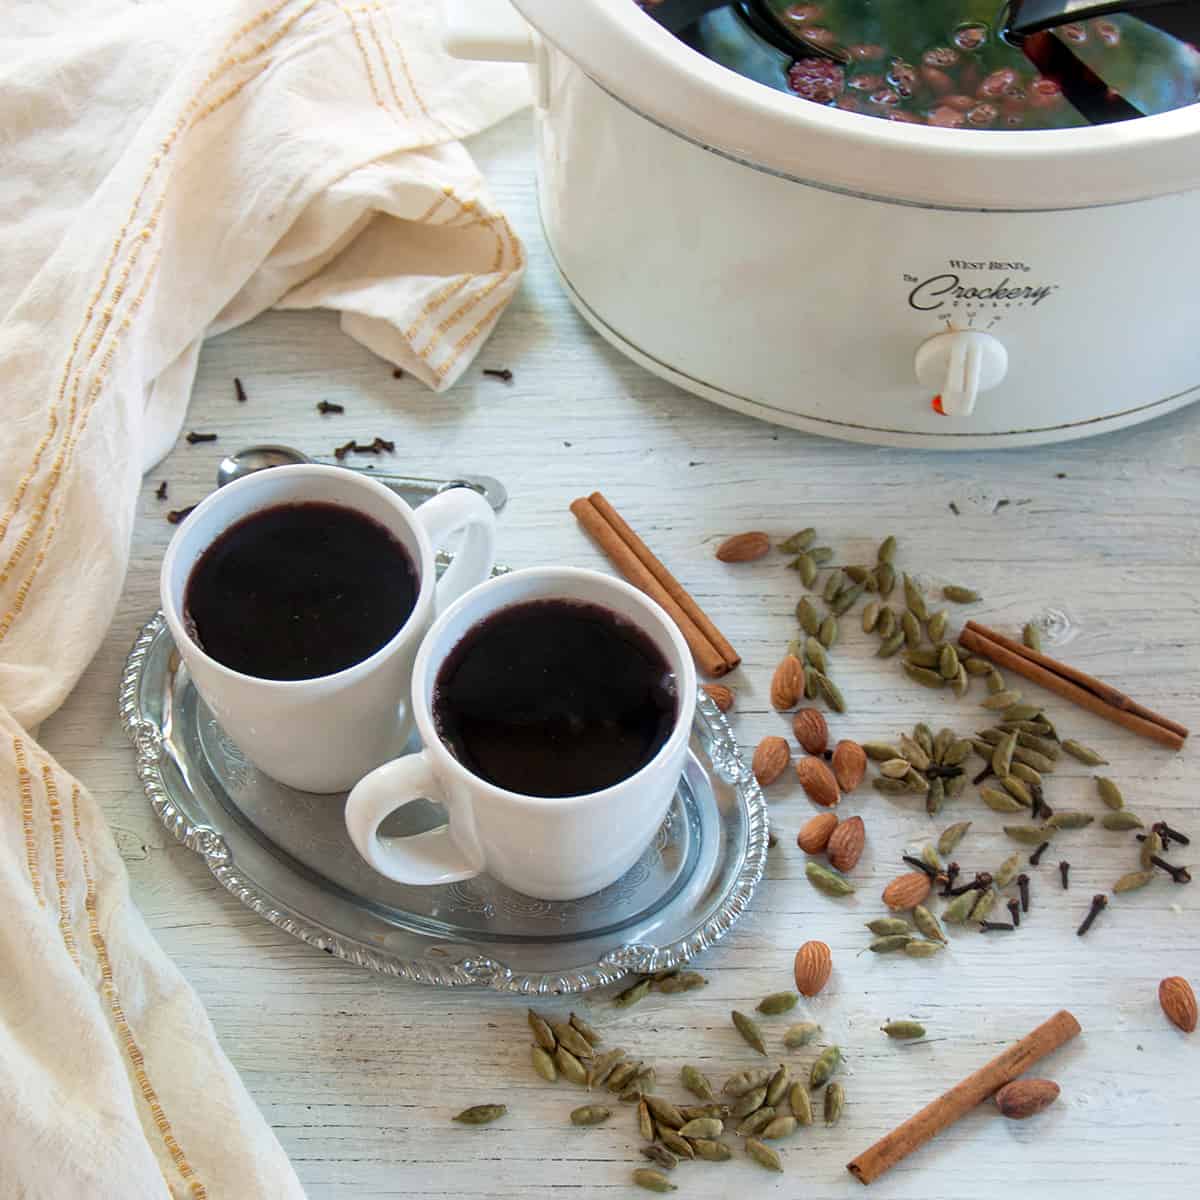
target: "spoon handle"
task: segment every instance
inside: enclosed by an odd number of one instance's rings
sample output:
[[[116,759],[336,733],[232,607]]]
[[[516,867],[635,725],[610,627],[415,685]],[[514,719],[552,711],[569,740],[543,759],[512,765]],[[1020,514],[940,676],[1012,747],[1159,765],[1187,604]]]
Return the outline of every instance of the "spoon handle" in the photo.
[[[349,464],[326,458],[313,458],[312,461],[325,465],[337,466],[372,478],[397,492],[415,494],[426,498],[456,487],[468,487],[484,497],[495,511],[500,511],[507,503],[507,489],[494,477],[470,474],[460,474],[448,479],[435,479],[416,477]]]

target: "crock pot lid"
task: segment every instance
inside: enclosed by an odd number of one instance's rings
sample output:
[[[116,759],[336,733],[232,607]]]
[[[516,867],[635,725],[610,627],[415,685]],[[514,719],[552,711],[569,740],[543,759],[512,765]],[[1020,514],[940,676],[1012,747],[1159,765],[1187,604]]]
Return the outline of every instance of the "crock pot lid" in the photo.
[[[511,0],[528,22],[601,86],[638,113],[700,145],[752,165],[796,179],[857,194],[931,206],[977,209],[1029,210],[1079,208],[1130,201],[1200,188],[1200,104],[1113,125],[1046,131],[987,131],[944,129],[889,122],[799,100],[745,78],[698,54],[650,18],[633,0]]]

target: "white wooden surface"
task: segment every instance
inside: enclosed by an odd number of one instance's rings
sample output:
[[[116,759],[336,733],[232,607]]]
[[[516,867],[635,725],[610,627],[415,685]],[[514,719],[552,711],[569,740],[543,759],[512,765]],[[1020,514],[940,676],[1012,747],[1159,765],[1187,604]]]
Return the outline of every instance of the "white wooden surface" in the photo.
[[[135,630],[156,607],[157,567],[171,531],[163,511],[201,499],[222,453],[253,441],[282,440],[317,454],[352,436],[395,438],[397,466],[417,472],[487,471],[503,477],[513,496],[500,527],[505,562],[604,565],[566,510],[572,497],[600,486],[687,583],[743,654],[736,729],[746,747],[786,726],[765,701],[770,672],[793,631],[798,582],[777,557],[730,569],[711,556],[717,538],[748,527],[784,534],[812,523],[846,561],[868,560],[879,537],[895,532],[902,564],[932,584],[953,580],[980,588],[987,600],[971,613],[1005,629],[1052,611],[1065,617],[1061,654],[1195,728],[1200,726],[1200,406],[1131,431],[1063,447],[952,456],[845,445],[775,429],[685,395],[621,359],[586,328],[557,289],[537,224],[525,116],[478,140],[476,151],[530,251],[529,279],[477,365],[513,368],[511,387],[471,372],[450,394],[435,398],[341,335],[334,314],[272,314],[205,347],[190,427],[220,432],[216,445],[180,446],[145,484],[124,601],[102,650],[68,703],[43,729],[48,747],[102,799],[147,921],[204,999],[224,1045],[289,1152],[312,1198],[626,1196],[638,1157],[633,1113],[623,1105],[606,1128],[572,1129],[566,1119],[582,1094],[532,1075],[523,1004],[495,994],[432,991],[382,980],[303,946],[245,911],[159,826],[135,781],[113,703],[119,672]],[[856,897],[834,902],[810,889],[794,837],[811,806],[788,781],[771,791],[779,840],[751,913],[701,966],[711,985],[686,997],[653,997],[623,1013],[602,994],[544,1007],[581,1010],[613,1042],[657,1063],[665,1094],[689,1060],[719,1079],[756,1058],[730,1028],[729,1013],[790,984],[793,953],[809,937],[829,942],[836,965],[830,987],[807,1009],[846,1050],[847,1112],[838,1128],[803,1130],[783,1146],[789,1173],[774,1178],[748,1162],[684,1165],[674,1174],[682,1195],[848,1197],[860,1191],[843,1165],[888,1129],[1062,1006],[1078,1014],[1086,1035],[1043,1066],[1064,1088],[1056,1108],[1022,1126],[982,1108],[870,1189],[881,1198],[1064,1196],[1069,1189],[1114,1200],[1192,1196],[1200,1174],[1200,1035],[1187,1039],[1166,1024],[1155,1001],[1159,978],[1180,972],[1200,987],[1200,889],[1161,883],[1115,902],[1085,941],[1073,935],[1090,897],[1132,866],[1132,838],[1091,829],[1059,839],[1074,868],[1070,893],[1058,890],[1055,849],[1035,878],[1034,912],[1016,936],[955,935],[951,949],[932,963],[858,955],[902,852],[955,819],[977,822],[956,856],[971,870],[994,867],[1008,852],[997,817],[968,796],[934,822],[865,788],[842,805],[868,822]],[[961,704],[910,685],[851,623],[834,663],[852,712],[832,722],[836,736],[893,737],[918,719],[967,731],[985,724],[977,689]],[[1197,833],[1195,750],[1169,754],[1050,698],[1061,731],[1106,749],[1132,809]],[[1050,802],[1100,812],[1086,769],[1067,763],[1051,781]],[[510,1106],[506,1120],[483,1130],[448,1122],[460,1107],[497,1099]],[[927,1044],[890,1044],[876,1026],[899,1015],[927,1022]],[[345,416],[318,417],[319,398],[344,402]],[[249,403],[234,403],[232,376],[245,380]],[[152,496],[161,478],[170,480],[169,505]],[[807,1070],[812,1052],[788,1056]]]

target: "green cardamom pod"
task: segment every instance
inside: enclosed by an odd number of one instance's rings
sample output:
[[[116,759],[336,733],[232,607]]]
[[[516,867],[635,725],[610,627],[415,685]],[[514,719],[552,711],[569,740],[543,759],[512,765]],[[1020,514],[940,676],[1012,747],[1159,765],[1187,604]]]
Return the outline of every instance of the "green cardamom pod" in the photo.
[[[969,677],[960,662],[956,675],[951,683],[951,687],[955,697],[961,699],[966,694],[969,689]]]
[[[826,604],[832,604],[846,582],[845,577],[840,570],[834,569],[826,580],[822,593],[823,598]]]
[[[773,1072],[770,1068],[761,1068],[757,1067],[746,1069],[737,1073],[726,1080],[722,1088],[722,1093],[735,1097],[740,1097],[760,1087],[765,1087]]]
[[[942,778],[938,777],[929,782],[925,806],[927,814],[932,817],[937,815],[941,810],[945,797],[945,782]]]
[[[813,1113],[809,1093],[802,1082],[798,1081],[791,1086],[788,1095],[788,1104],[791,1112],[800,1126],[809,1126],[813,1124]]]
[[[783,1168],[780,1156],[776,1151],[757,1138],[750,1137],[745,1141],[745,1149],[748,1157],[766,1169],[782,1173]]]
[[[619,993],[613,999],[614,1006],[623,1008],[632,1006],[644,998],[650,989],[651,981],[650,977],[644,977]]]
[[[907,609],[917,620],[923,622],[928,619],[928,610],[924,595],[906,572],[902,577],[903,587]]]
[[[819,640],[815,637],[810,636],[805,639],[803,657],[818,670],[823,672],[828,670],[828,659],[824,649]]]
[[[639,1081],[636,1078],[633,1083],[621,1092],[618,1097],[621,1103],[635,1104],[641,1101],[646,1095],[646,1087]]]
[[[931,784],[927,777],[914,767],[909,773],[904,782],[908,792],[915,794],[924,795],[930,790]]]
[[[1039,706],[1017,701],[1006,708],[1002,714],[1005,721],[1010,722],[1034,720],[1042,713],[1043,709]]]
[[[954,800],[959,799],[966,788],[969,781],[969,776],[965,773],[945,781],[945,794],[947,799]]]
[[[767,996],[761,1000],[757,1006],[757,1011],[770,1016],[779,1015],[791,1010],[797,1004],[799,997],[795,991],[781,991]]]
[[[825,1049],[815,1061],[811,1069],[809,1082],[810,1088],[814,1090],[820,1088],[830,1079],[842,1060],[842,1055],[838,1046],[834,1045]]]
[[[894,589],[896,580],[894,566],[889,562],[884,562],[879,564],[876,570],[876,578],[879,595],[885,599],[889,597]]]
[[[654,1143],[640,1148],[642,1155],[668,1170],[674,1170],[678,1164],[678,1157],[664,1146],[657,1143]]]
[[[957,738],[953,730],[947,727],[942,727],[934,739],[933,752],[933,759],[939,764],[944,764],[944,755]]]
[[[945,610],[938,610],[930,615],[926,624],[928,635],[931,641],[937,644],[943,641],[947,623],[948,615]],[[956,661],[955,673],[957,673],[957,656]]]
[[[695,1067],[690,1065],[685,1065],[681,1070],[681,1081],[685,1089],[702,1100],[712,1102],[714,1098],[710,1082],[704,1074]]]
[[[1053,814],[1046,823],[1046,827],[1050,829],[1069,830],[1084,828],[1091,824],[1095,819],[1092,815],[1083,812],[1062,810]]]
[[[881,603],[877,598],[867,604],[864,608],[862,616],[862,628],[865,633],[870,633],[876,628],[882,608]]]
[[[840,630],[836,616],[830,614],[824,618],[818,630],[818,639],[826,649],[830,649],[837,642]]]
[[[1135,814],[1128,810],[1108,812],[1101,818],[1101,824],[1106,830],[1115,831],[1127,831],[1137,828],[1144,828],[1144,822]]]
[[[809,860],[806,864],[805,872],[810,884],[831,897],[843,897],[854,893],[855,889],[851,883],[838,873],[813,861]],[[876,783],[882,782],[876,779]]]
[[[1014,748],[1013,759],[1030,766],[1043,773],[1053,773],[1055,769],[1055,761],[1047,756],[1030,749],[1018,746]]]
[[[1060,755],[1060,747],[1056,742],[1047,737],[1036,735],[1021,729],[1017,729],[1017,746],[1034,750],[1056,762]]]
[[[980,789],[980,797],[989,808],[996,812],[1005,813],[1022,812],[1025,806],[1006,792],[983,785]]]
[[[985,685],[988,693],[992,695],[1007,691],[1007,684],[1002,674],[993,667],[986,676]]]
[[[650,1112],[659,1126],[666,1126],[679,1131],[685,1123],[684,1119],[676,1106],[665,1098],[654,1095],[646,1095],[645,1102]]]
[[[942,948],[943,943],[925,940],[912,940],[904,948],[904,953],[910,957],[919,958],[926,958],[935,956]]]
[[[942,913],[942,921],[951,924],[963,924],[968,920],[977,899],[977,894],[973,891],[968,891],[951,900]]]
[[[911,934],[911,926],[904,918],[896,917],[882,917],[865,923],[868,929],[877,936],[887,936],[901,934]]]
[[[548,1052],[553,1053],[557,1046],[557,1041],[548,1022],[530,1007],[527,1011],[527,1019],[537,1044]]]
[[[708,981],[703,975],[695,971],[683,971],[663,980],[655,985],[656,990],[664,994],[678,994],[707,986]]]
[[[669,1179],[660,1172],[649,1168],[638,1168],[633,1171],[633,1181],[635,1185],[646,1190],[661,1193],[668,1193],[677,1190],[676,1185],[672,1184]]]
[[[643,1064],[633,1061],[625,1061],[617,1064],[612,1070],[608,1077],[606,1085],[609,1091],[615,1093],[620,1093],[631,1083]]]
[[[980,594],[972,589],[956,585],[948,585],[942,588],[942,594],[944,598],[955,603],[966,604],[978,602],[981,598]]]
[[[1108,760],[1104,759],[1100,753],[1077,741],[1069,739],[1061,743],[1061,749],[1082,763],[1090,766],[1107,765]]]
[[[692,1145],[675,1131],[662,1126],[658,1131],[659,1139],[669,1150],[680,1158],[694,1159],[695,1155]]]
[[[638,1120],[639,1132],[643,1140],[653,1142],[656,1136],[655,1125],[651,1117],[649,1109],[644,1098],[638,1103]]]
[[[831,548],[826,546],[812,547],[808,551],[815,562],[819,565],[824,565],[830,562],[834,556]]]
[[[472,1125],[479,1125],[491,1123],[504,1115],[508,1111],[504,1104],[482,1104],[465,1109],[452,1118],[456,1122]]]
[[[937,671],[915,666],[907,662],[902,662],[902,668],[908,677],[922,686],[932,689],[939,689],[945,686],[945,680]]]
[[[724,1124],[721,1120],[714,1118],[701,1118],[685,1123],[678,1131],[681,1136],[691,1140],[700,1139],[710,1139],[719,1137],[724,1132]]]
[[[938,920],[931,910],[922,905],[916,905],[912,911],[913,919],[915,925],[925,938],[943,942],[947,940]]]
[[[820,1031],[820,1026],[814,1022],[798,1022],[790,1026],[785,1031],[782,1038],[784,1046],[789,1049],[794,1049],[807,1045]]]
[[[787,1091],[791,1083],[791,1075],[790,1068],[785,1064],[781,1064],[768,1083],[765,1099],[765,1104],[774,1107],[778,1105]]]
[[[697,1157],[706,1161],[719,1162],[730,1160],[732,1153],[729,1146],[722,1142],[710,1139],[698,1138],[691,1141]]]
[[[790,1136],[797,1127],[798,1123],[793,1116],[785,1114],[776,1116],[760,1133],[761,1138],[765,1140],[777,1140]]]
[[[906,651],[904,661],[914,666],[930,669],[937,667],[939,662],[939,652],[931,648],[921,647]]]
[[[973,749],[970,739],[964,738],[957,738],[947,749],[942,760],[942,765],[949,766],[957,766],[963,764],[969,757]]]
[[[977,676],[987,675],[994,669],[988,660],[975,656],[970,656],[964,662],[965,668],[970,675]]]
[[[904,795],[910,790],[906,781],[881,777],[877,777],[871,781],[874,789],[886,795]]]
[[[1025,646],[1039,653],[1042,648],[1040,631],[1037,625],[1032,622],[1027,622],[1023,628],[1022,635],[1022,639]]]
[[[1007,825],[1003,827],[1004,833],[1013,840],[1030,845],[1038,845],[1052,833],[1055,827],[1047,825],[1040,826],[1024,824],[1026,825]]]
[[[594,1058],[588,1067],[586,1084],[590,1091],[593,1086],[605,1083],[613,1071],[626,1058],[626,1052],[621,1048],[614,1048]]]
[[[934,738],[931,728],[925,722],[919,722],[913,726],[913,738],[932,759]]]
[[[877,560],[878,564],[893,563],[897,546],[897,541],[894,535],[887,535],[877,548]]]
[[[995,728],[978,731],[975,736],[978,742],[984,743],[993,748],[999,745],[1005,738],[1010,731],[1007,731]]]
[[[1014,761],[1011,765],[1008,780],[1017,779],[1024,783],[1039,786],[1043,786],[1043,778],[1040,773],[1022,762]]]
[[[759,1053],[765,1056],[767,1052],[761,1032],[756,1022],[749,1017],[737,1010],[733,1010],[731,1014],[732,1022],[739,1033],[748,1044]]]
[[[905,639],[903,633],[894,633],[885,636],[876,652],[876,657],[881,658],[888,658],[893,657],[904,643]]]
[[[1028,787],[1023,780],[1016,778],[1010,766],[1010,774],[1001,780],[1001,786],[1011,797],[1015,799],[1024,807],[1033,808],[1033,797]],[[1024,766],[1024,764],[1011,764],[1015,766]]]
[[[989,887],[980,893],[978,898],[971,911],[970,919],[974,922],[981,922],[986,920],[993,910],[999,898],[999,894],[994,887]]]
[[[1009,770],[1016,747],[1016,734],[1010,732],[1000,740],[993,753],[991,760],[992,769],[995,775],[1002,778],[1009,774]]]
[[[939,654],[938,669],[943,679],[950,681],[957,677],[960,664],[955,648],[949,644],[944,644]]]
[[[917,649],[920,645],[922,638],[920,623],[910,610],[903,609],[900,616],[901,628],[905,642],[910,650]]]
[[[815,679],[820,693],[831,710],[840,714],[846,712],[847,706],[841,692],[829,677],[817,670],[810,673]]]
[[[891,638],[897,631],[897,621],[894,610],[889,606],[885,605],[881,607],[876,627],[876,632],[881,639],[885,640]]]
[[[922,849],[920,855],[921,860],[935,872],[940,872],[942,869],[942,863],[937,851],[933,845],[927,843]]]
[[[926,1033],[924,1026],[917,1022],[909,1020],[895,1020],[885,1024],[881,1029],[890,1039],[907,1040],[923,1038]]]
[[[865,584],[872,576],[872,568],[859,564],[842,567],[843,571],[853,582]]]
[[[866,584],[860,582],[839,592],[830,608],[835,617],[844,615],[862,595],[866,589]]]
[[[580,1126],[590,1126],[602,1123],[611,1117],[611,1110],[605,1106],[597,1105],[585,1105],[572,1110],[570,1117],[571,1123]]]
[[[1003,888],[1009,885],[1016,877],[1019,872],[1021,863],[1021,854],[1015,853],[1007,857],[994,874],[994,882],[997,888]]]
[[[981,702],[981,706],[990,710],[1008,710],[1021,701],[1021,695],[1019,691],[1006,689],[993,693]]]
[[[768,1085],[764,1084],[746,1093],[737,1099],[730,1107],[730,1115],[731,1119],[739,1120],[762,1108],[765,1103]]]
[[[903,949],[912,938],[912,933],[886,935],[876,938],[869,944],[868,949],[872,952],[878,954],[892,953]]]
[[[554,1060],[557,1070],[572,1083],[583,1085],[587,1083],[587,1070],[576,1056],[566,1049],[567,1048],[560,1044],[554,1055]]]
[[[881,775],[890,779],[903,779],[912,768],[907,759],[901,758],[895,758],[882,763],[879,768]]]
[[[737,1127],[736,1132],[741,1136],[754,1136],[760,1133],[776,1117],[776,1109],[769,1107],[761,1107],[745,1117]]]
[[[1157,832],[1153,830],[1146,835],[1145,841],[1141,844],[1140,859],[1140,864],[1143,869],[1150,869],[1153,865],[1151,861],[1152,857],[1161,856],[1164,850],[1162,839]]]
[[[905,734],[900,734],[900,754],[916,769],[923,772],[929,769],[932,764],[929,756],[919,742]]]
[[[817,578],[819,571],[819,567],[810,554],[803,552],[789,565],[797,570],[805,587],[812,588]]]
[[[808,549],[816,539],[816,532],[814,528],[810,527],[793,534],[779,544],[778,549],[785,553],[794,554]]]
[[[1111,779],[1104,777],[1096,777],[1096,783],[1098,792],[1103,803],[1112,810],[1121,810],[1124,806],[1123,796],[1117,784]]]
[[[587,1021],[572,1011],[569,1016],[569,1024],[594,1047],[602,1042],[602,1037]]]
[[[867,742],[861,745],[870,760],[877,762],[884,762],[901,756],[899,749],[887,743]]]
[[[532,1065],[539,1076],[548,1082],[553,1083],[557,1081],[557,1070],[555,1066],[553,1057],[542,1046],[534,1044],[531,1048]]]
[[[1155,870],[1141,870],[1124,874],[1113,886],[1113,892],[1119,894],[1139,889],[1150,883],[1155,877]]]
[[[805,596],[797,604],[795,610],[796,617],[801,627],[807,635],[815,636],[819,628],[820,622],[820,617],[816,608],[809,597]]]
[[[835,1125],[839,1120],[844,1110],[844,1089],[840,1083],[834,1082],[829,1084],[826,1090],[824,1100],[824,1119],[827,1127]]]
[[[555,1022],[551,1027],[560,1045],[565,1047],[580,1060],[587,1060],[594,1057],[594,1051],[592,1045],[579,1031],[568,1022]]]
[[[948,827],[940,834],[937,844],[937,849],[942,856],[950,856],[972,825],[970,821],[955,823]]]

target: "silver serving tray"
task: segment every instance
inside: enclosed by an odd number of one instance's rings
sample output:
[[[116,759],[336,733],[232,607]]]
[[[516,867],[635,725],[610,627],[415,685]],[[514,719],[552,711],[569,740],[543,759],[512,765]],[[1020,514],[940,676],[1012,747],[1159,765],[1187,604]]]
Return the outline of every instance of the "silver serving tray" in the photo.
[[[743,760],[723,714],[701,692],[692,734],[690,758],[670,810],[651,848],[626,875],[605,890],[578,901],[554,902],[525,897],[486,876],[440,887],[411,887],[389,881],[371,870],[354,851],[343,824],[344,796],[313,795],[288,788],[259,773],[228,738],[198,695],[159,612],[141,629],[127,661],[119,696],[121,719],[135,750],[137,774],[156,813],[175,838],[203,857],[213,876],[248,908],[308,944],[380,973],[436,986],[480,986],[525,994],[575,993],[615,982],[627,974],[674,968],[717,943],[746,909],[764,868],[769,824],[764,796]],[[412,834],[442,823],[441,811],[431,805],[410,805],[383,826],[388,835]]]

